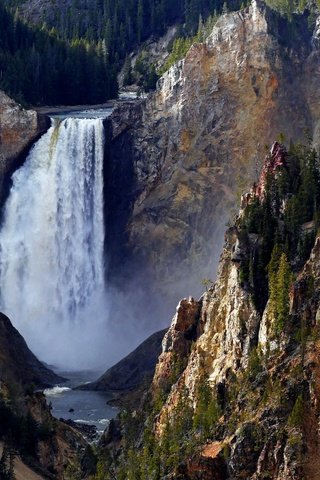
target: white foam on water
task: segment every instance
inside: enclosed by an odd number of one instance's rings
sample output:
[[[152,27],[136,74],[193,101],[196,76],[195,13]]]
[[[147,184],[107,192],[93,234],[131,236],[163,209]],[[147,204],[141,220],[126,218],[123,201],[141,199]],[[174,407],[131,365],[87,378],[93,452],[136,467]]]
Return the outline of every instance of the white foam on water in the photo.
[[[63,387],[55,386],[55,387],[47,389],[44,390],[44,394],[48,397],[52,397],[63,394],[64,393],[71,390],[71,389],[67,387]]]

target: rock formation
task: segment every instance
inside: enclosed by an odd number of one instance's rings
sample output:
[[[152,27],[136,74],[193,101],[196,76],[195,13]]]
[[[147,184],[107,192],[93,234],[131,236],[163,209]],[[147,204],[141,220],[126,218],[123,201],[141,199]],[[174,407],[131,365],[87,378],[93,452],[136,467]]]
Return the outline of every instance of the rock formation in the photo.
[[[303,227],[292,231],[292,218],[301,223],[313,217],[316,206],[309,206],[306,194],[301,211],[296,199],[302,198],[306,178],[310,189],[312,185],[308,172],[313,172],[315,185],[320,175],[311,166],[316,160],[315,152],[305,147],[292,147],[288,154],[281,145],[275,143],[265,161],[261,177],[264,183],[264,195],[258,188],[252,189],[250,202],[244,204],[233,226],[227,230],[217,280],[199,300],[183,299],[165,337],[151,388],[144,403],[146,414],[140,413],[135,442],[128,441],[128,426],[139,414],[135,411],[117,427],[117,442],[112,444],[112,435],[106,436],[101,450],[123,448],[141,465],[140,471],[133,460],[125,460],[125,471],[146,474],[148,478],[187,480],[205,479],[212,480],[264,479],[281,480],[317,480],[319,473],[318,461],[320,444],[318,427],[319,409],[319,374],[318,361],[319,339],[320,239],[313,225],[306,248],[306,232]],[[291,218],[293,204],[296,210]],[[285,247],[290,244],[290,253]]]
[[[5,178],[9,177],[22,160],[25,153],[35,139],[47,129],[49,120],[47,117],[39,115],[34,111],[24,109],[18,104],[11,99],[2,91],[0,91],[0,198],[3,200],[5,184],[4,183]]]
[[[243,11],[221,15],[205,43],[194,45],[183,60],[174,65],[160,80],[156,92],[140,103],[120,105],[116,108],[109,125],[106,173],[109,177],[106,205],[111,206],[111,212],[107,213],[107,245],[110,279],[124,286],[132,281],[132,286],[154,284],[155,291],[160,289],[172,309],[174,298],[187,294],[197,294],[201,289],[201,279],[212,274],[222,242],[225,224],[237,202],[237,197],[255,180],[260,169],[260,150],[283,132],[288,140],[303,138],[305,129],[309,129],[315,143],[319,143],[319,46],[317,28],[314,33],[309,29],[307,14],[299,15],[292,24],[258,0],[254,2]]]
[[[0,478],[11,478],[4,475],[13,467],[16,478],[47,479],[65,480],[67,474],[78,475],[80,471],[83,478],[93,470],[90,462],[90,449],[85,439],[77,430],[52,417],[51,412],[51,407],[47,404],[45,395],[37,389],[55,385],[66,380],[57,375],[42,364],[28,348],[24,340],[5,315],[0,314]]]

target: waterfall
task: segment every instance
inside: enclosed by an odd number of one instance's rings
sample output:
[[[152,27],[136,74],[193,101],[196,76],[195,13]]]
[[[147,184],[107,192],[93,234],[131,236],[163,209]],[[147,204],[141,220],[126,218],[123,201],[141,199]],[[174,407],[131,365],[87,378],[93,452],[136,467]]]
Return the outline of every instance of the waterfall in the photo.
[[[0,233],[0,307],[9,317],[24,336],[32,349],[45,361],[70,367],[91,367],[97,360],[99,346],[103,348],[106,313],[103,256],[104,235],[103,212],[103,158],[104,136],[102,119],[67,118],[63,120],[53,119],[51,127],[34,146],[24,164],[13,176],[13,184],[5,207],[3,223]]]

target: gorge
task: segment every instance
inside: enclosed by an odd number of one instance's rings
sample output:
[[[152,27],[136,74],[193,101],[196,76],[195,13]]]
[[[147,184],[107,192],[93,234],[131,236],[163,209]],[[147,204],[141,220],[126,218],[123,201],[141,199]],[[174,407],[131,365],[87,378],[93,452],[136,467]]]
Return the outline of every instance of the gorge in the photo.
[[[184,59],[177,63],[161,78],[156,92],[145,99],[118,104],[110,118],[105,121],[104,184],[105,256],[107,284],[110,289],[109,301],[113,328],[124,325],[133,341],[129,346],[125,341],[120,349],[125,353],[157,329],[166,327],[178,298],[190,294],[196,296],[202,292],[202,279],[214,277],[226,223],[241,194],[256,177],[260,169],[260,147],[269,144],[282,131],[289,140],[295,141],[303,137],[305,128],[309,130],[315,145],[318,145],[319,109],[318,30],[309,28],[307,14],[297,15],[293,37],[290,32],[293,27],[290,22],[262,2],[253,2],[248,8],[219,17],[209,36],[204,42],[193,45]],[[286,112],[290,112],[293,121],[288,123]]]
[[[207,37],[200,39],[159,80],[156,91],[144,98],[116,103],[111,115],[80,113],[52,119],[50,126],[46,117],[21,108],[0,92],[0,172],[4,202],[0,235],[0,306],[25,337],[38,357],[55,366],[76,369],[95,367],[105,370],[149,335],[153,335],[94,382],[78,390],[114,391],[122,412],[103,434],[94,456],[99,464],[88,472],[74,460],[71,473],[55,463],[60,448],[52,456],[56,479],[90,478],[96,480],[263,480],[318,480],[319,436],[319,234],[320,176],[319,172],[320,78],[319,7],[295,5],[289,16],[262,1],[253,1],[237,11],[217,16]],[[82,451],[85,445],[67,429],[64,435]],[[171,325],[167,327],[180,297]],[[45,414],[47,426],[53,421]]]

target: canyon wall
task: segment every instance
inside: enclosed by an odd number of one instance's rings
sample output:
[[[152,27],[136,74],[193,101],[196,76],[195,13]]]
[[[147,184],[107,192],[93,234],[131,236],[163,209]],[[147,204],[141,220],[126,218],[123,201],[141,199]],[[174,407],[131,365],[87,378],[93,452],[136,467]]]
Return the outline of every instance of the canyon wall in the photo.
[[[312,134],[315,143],[319,143],[319,66],[318,33],[309,29],[307,15],[300,15],[293,22],[289,22],[261,2],[254,1],[251,6],[239,12],[226,14],[220,17],[205,43],[194,45],[183,60],[174,65],[159,81],[157,91],[141,103],[118,105],[111,118],[107,168],[109,178],[112,171],[107,204],[112,206],[112,213],[107,213],[107,246],[110,277],[124,287],[131,282],[136,289],[159,291],[163,294],[163,302],[168,304],[167,312],[172,308],[178,298],[187,294],[198,294],[201,290],[201,280],[205,277],[213,277],[226,223],[238,202],[240,195],[257,176],[261,167],[258,152],[282,132],[289,142],[304,138],[306,128]],[[123,225],[119,230],[119,217]]]
[[[181,337],[188,356],[186,367],[178,380],[172,387],[165,404],[155,422],[155,428],[160,438],[164,436],[168,420],[176,415],[185,390],[196,409],[203,375],[207,377],[221,410],[216,421],[215,438],[210,441],[203,437],[203,448],[194,448],[193,453],[175,469],[176,473],[172,478],[194,480],[199,478],[218,479],[249,479],[298,480],[305,478],[312,480],[318,479],[320,438],[317,423],[319,412],[319,368],[318,364],[319,340],[319,275],[318,271],[320,240],[318,236],[310,258],[291,290],[291,322],[282,334],[280,341],[274,335],[274,318],[269,304],[261,317],[257,311],[248,292],[239,281],[239,264],[232,259],[237,239],[236,233],[229,230],[221,259],[218,281],[204,296],[199,303],[184,299],[180,304],[175,317],[163,343],[163,351],[158,363],[153,385],[154,392],[161,390],[176,367],[174,361],[181,350]],[[187,319],[195,330],[202,324],[202,333],[194,339],[193,349],[186,338],[186,305],[188,306]],[[303,343],[297,342],[299,328],[304,328],[307,333]],[[190,307],[199,311],[198,315],[190,315]],[[307,286],[311,278],[313,282],[312,294]]]
[[[120,466],[134,478],[154,478],[182,480],[236,480],[240,479],[299,480],[317,480],[319,473],[319,389],[320,249],[319,224],[314,212],[318,210],[314,203],[303,202],[303,208],[299,210],[305,180],[309,190],[315,185],[319,196],[319,171],[312,170],[312,162],[318,163],[313,151],[302,146],[288,151],[276,142],[267,157],[258,181],[242,199],[242,206],[234,224],[227,229],[216,281],[210,285],[198,301],[191,297],[182,300],[162,343],[162,349],[151,386],[141,398],[140,407],[130,410],[126,418],[121,417],[107,434],[101,447],[105,459],[110,458],[110,452],[120,452]],[[291,230],[292,204],[299,229]],[[134,443],[130,427],[136,420]]]

